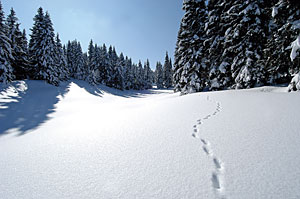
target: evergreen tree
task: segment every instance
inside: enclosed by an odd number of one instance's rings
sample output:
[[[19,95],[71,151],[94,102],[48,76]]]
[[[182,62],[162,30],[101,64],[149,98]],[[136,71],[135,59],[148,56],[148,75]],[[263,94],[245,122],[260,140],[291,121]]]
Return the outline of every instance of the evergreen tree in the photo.
[[[205,40],[205,36],[204,32],[206,19],[206,6],[204,0],[185,0],[183,6],[184,11],[185,9],[185,14],[182,20],[179,32],[176,46],[174,67],[175,69],[174,73],[175,91],[179,91],[182,93],[188,93],[200,91],[205,88],[205,79],[200,77],[205,76],[206,65],[205,67],[203,60],[203,41]]]
[[[75,78],[80,80],[84,80],[88,77],[84,76],[86,75],[86,71],[84,59],[83,54],[82,48],[80,42],[75,42],[75,60],[75,65],[76,67],[74,77]]]
[[[85,81],[88,81],[89,77],[89,72],[90,74],[88,63],[88,55],[86,52],[82,54],[83,68],[84,68],[83,73],[83,77]]]
[[[264,68],[257,64],[258,61],[262,59],[262,51],[264,47],[263,45],[266,40],[265,30],[264,26],[265,22],[262,13],[262,5],[263,1],[249,0],[245,1],[239,0],[241,1],[234,1],[234,2],[228,12],[227,12],[231,21],[231,27],[226,33],[226,41],[224,45],[225,51],[223,56],[228,57],[232,60],[231,68],[232,76],[235,80],[236,88],[247,88],[252,87],[256,85],[260,85],[264,84]]]
[[[97,63],[96,62],[96,50],[92,40],[91,40],[89,44],[88,51],[88,63],[89,75],[88,79],[90,84],[95,84],[97,83],[96,76]]]
[[[28,61],[28,43],[26,34],[26,30],[24,29],[23,28],[21,43],[23,44],[21,46],[23,51],[24,51]]]
[[[67,50],[66,48],[67,54],[66,52],[67,57],[67,61],[68,69],[70,76],[70,77],[74,78],[75,68],[74,64],[75,56],[74,58],[75,54],[74,49],[73,45],[74,47],[74,42],[68,41],[67,46]]]
[[[152,88],[152,76],[151,72],[150,63],[148,59],[147,60],[144,65],[144,87],[145,89],[149,89]]]
[[[118,64],[118,57],[114,47],[110,46],[109,48],[108,55],[108,63],[109,61],[108,68],[108,81],[106,82],[107,86],[119,89],[123,89],[122,86],[122,81],[121,70]]]
[[[55,36],[53,26],[48,11],[44,16],[43,12],[43,8],[39,8],[37,14],[34,19],[34,25],[32,29],[31,39],[29,45],[29,52],[30,58],[34,68],[34,79],[45,80],[49,83],[54,85],[58,85],[60,80],[59,79],[59,74],[57,66],[55,60],[56,55],[55,54]]]
[[[205,81],[209,90],[216,90],[225,89],[232,85],[232,81],[231,74],[230,63],[232,62],[232,58],[229,53],[229,55],[224,55],[229,52],[231,46],[225,47],[227,35],[232,28],[233,18],[230,17],[229,14],[233,9],[232,5],[234,1],[232,0],[223,1],[221,0],[208,0],[208,19],[205,28],[207,38],[204,42],[204,46],[205,52],[208,52],[203,56],[207,57],[202,61],[208,65],[208,80]],[[226,42],[231,42],[230,40]]]
[[[166,52],[165,60],[163,68],[163,84],[165,88],[169,88],[172,87],[172,79],[173,75],[172,70],[172,63],[170,58],[169,60],[168,52]]]
[[[55,44],[56,60],[57,67],[59,74],[59,79],[61,80],[65,80],[69,79],[69,71],[68,69],[66,56],[63,49],[60,38],[59,39],[59,35],[57,32],[56,41],[55,39]]]
[[[144,77],[144,69],[142,64],[140,60],[137,66],[136,75],[136,88],[139,90],[144,89],[145,82]]]
[[[70,75],[70,77],[81,80],[85,80],[87,79],[88,69],[89,71],[88,66],[85,60],[84,55],[82,51],[81,44],[75,40],[71,42],[69,41],[68,40],[67,49],[67,58],[68,68]]]
[[[11,44],[10,46],[11,41],[10,40],[7,36],[7,32],[8,28],[4,22],[5,18],[4,17],[4,13],[2,7],[1,0],[0,2],[0,82],[2,82],[6,83],[10,82],[15,78],[13,73],[13,69],[11,65],[11,60],[12,62],[13,58],[11,51]]]
[[[157,86],[158,89],[160,89],[164,87],[163,83],[164,83],[163,75],[163,71],[162,64],[159,62],[158,61],[156,65],[155,76],[155,82]]]
[[[119,84],[122,91],[123,90],[125,89],[125,77],[127,69],[126,66],[126,61],[124,56],[123,53],[120,53],[120,55],[118,59],[118,66],[120,71],[120,75],[121,79]]]
[[[300,32],[294,24],[300,18],[299,9],[299,4],[292,3],[286,0],[280,0],[273,6],[272,11],[272,24],[273,26],[271,30],[270,37],[268,41],[267,46],[265,50],[265,61],[268,72],[268,82],[272,84],[281,83],[287,83],[291,79],[291,75],[297,72],[298,65],[297,62],[292,62],[289,58],[290,51],[289,47],[292,41],[294,41]]]
[[[27,44],[23,43],[27,43],[26,36],[24,39],[24,36],[20,30],[19,27],[18,19],[16,16],[15,12],[12,7],[10,13],[7,18],[6,23],[8,30],[8,37],[10,41],[12,55],[13,59],[10,61],[14,71],[14,75],[16,76],[16,79],[24,79],[27,77],[27,73],[29,65],[27,58]]]
[[[43,30],[42,29],[44,18],[44,13],[42,8],[41,7],[38,9],[38,13],[35,16],[33,20],[34,20],[34,24],[32,28],[31,29],[32,34],[31,32],[29,43],[28,54],[31,67],[30,74],[29,74],[31,78],[35,79],[36,78],[35,75],[37,72],[38,71],[39,55],[37,52],[38,49],[41,49],[42,35]]]
[[[100,65],[102,60],[100,58],[100,53],[101,51],[100,46],[99,48],[97,44],[95,44],[94,52],[95,60],[95,67],[94,76],[96,84],[97,84],[101,83],[102,79],[101,80],[100,69]]]

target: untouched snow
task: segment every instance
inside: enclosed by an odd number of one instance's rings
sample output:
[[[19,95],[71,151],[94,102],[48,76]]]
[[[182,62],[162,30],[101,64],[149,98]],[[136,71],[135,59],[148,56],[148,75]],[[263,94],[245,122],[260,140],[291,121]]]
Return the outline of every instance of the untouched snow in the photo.
[[[138,92],[130,91],[121,92],[103,86],[91,87],[86,83],[78,81],[62,85],[58,88],[51,86],[39,81],[22,81],[6,87],[2,85],[0,93],[0,197],[4,199],[21,198],[190,198],[300,198],[300,168],[299,129],[300,96],[298,92],[287,93],[285,88],[267,87],[245,90],[202,93],[180,96],[168,90],[154,90]]]

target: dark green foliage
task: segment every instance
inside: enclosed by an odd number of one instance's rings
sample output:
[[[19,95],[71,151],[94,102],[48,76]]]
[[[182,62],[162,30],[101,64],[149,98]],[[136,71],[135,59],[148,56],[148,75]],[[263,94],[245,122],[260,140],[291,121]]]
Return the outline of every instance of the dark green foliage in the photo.
[[[297,37],[300,33],[300,11],[298,3],[286,0],[257,1],[253,0],[244,1],[240,0],[235,1],[209,0],[206,8],[204,2],[193,0],[184,1],[183,7],[185,14],[181,22],[175,54],[175,70],[174,77],[175,91],[179,91],[182,93],[188,93],[206,90],[218,90],[230,88],[249,88],[268,84],[287,83],[290,81],[292,75],[299,72],[299,58],[293,62],[290,60],[291,44]],[[205,24],[202,32],[202,24]]]

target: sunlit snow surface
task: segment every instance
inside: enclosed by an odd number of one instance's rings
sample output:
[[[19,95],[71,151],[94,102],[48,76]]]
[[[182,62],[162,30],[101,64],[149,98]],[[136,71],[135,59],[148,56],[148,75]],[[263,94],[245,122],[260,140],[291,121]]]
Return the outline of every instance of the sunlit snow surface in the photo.
[[[63,84],[58,88],[39,81],[14,82],[13,86],[0,85],[0,198],[6,199],[21,198],[182,198],[247,198],[300,198],[300,148],[299,120],[300,108],[300,92],[287,93],[286,88],[274,87],[265,87],[246,90],[198,93],[184,96],[165,90],[154,90],[137,92],[131,91],[119,91],[102,86],[93,88],[86,83],[78,81]]]

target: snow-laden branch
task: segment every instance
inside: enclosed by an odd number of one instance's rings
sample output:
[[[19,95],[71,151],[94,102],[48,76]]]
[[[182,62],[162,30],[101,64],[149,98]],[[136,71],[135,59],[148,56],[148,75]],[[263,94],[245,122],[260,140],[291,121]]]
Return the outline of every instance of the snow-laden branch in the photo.
[[[300,49],[300,36],[298,36],[298,38],[293,42],[292,43],[291,48],[292,46],[292,50],[290,56],[292,62],[296,57],[297,55],[297,50]]]

